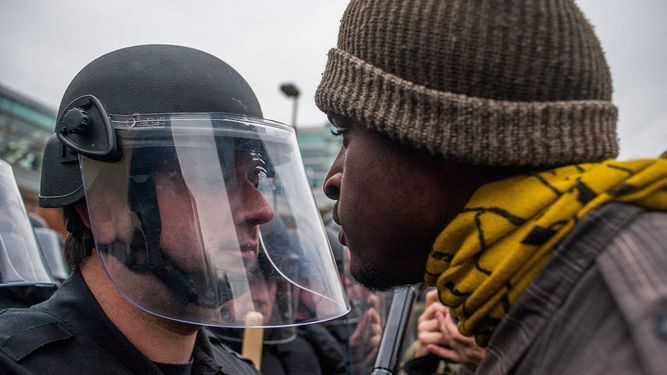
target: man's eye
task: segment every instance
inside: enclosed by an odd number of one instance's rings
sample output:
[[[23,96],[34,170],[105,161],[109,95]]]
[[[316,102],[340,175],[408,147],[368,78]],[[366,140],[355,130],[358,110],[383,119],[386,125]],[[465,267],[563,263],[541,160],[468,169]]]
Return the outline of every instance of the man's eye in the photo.
[[[340,136],[342,136],[345,132],[345,130],[343,129],[338,128],[334,128],[330,130],[331,134],[337,137]]]

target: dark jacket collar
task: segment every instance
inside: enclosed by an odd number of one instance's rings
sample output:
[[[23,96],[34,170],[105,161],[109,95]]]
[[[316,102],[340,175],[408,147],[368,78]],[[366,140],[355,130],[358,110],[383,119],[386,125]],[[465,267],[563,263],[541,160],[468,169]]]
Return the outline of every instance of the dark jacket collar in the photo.
[[[161,374],[158,368],[144,355],[116,328],[103,311],[86,284],[80,272],[76,270],[56,293],[48,300],[33,307],[58,318],[73,330],[77,336],[84,336],[87,342],[91,342],[98,346],[100,350],[108,353],[134,373],[149,374]],[[199,332],[193,355],[193,374],[202,373],[216,373],[221,369],[211,355],[210,343]]]

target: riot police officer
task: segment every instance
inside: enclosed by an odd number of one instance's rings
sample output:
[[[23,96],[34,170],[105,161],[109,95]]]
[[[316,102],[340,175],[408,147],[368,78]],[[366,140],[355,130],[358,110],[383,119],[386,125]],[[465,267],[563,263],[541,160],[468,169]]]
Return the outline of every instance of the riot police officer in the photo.
[[[250,363],[221,345],[212,346],[208,335],[200,326],[245,327],[247,313],[254,312],[247,279],[260,254],[270,260],[271,272],[281,275],[283,282],[308,291],[318,298],[318,314],[313,320],[328,319],[346,313],[347,306],[322,229],[303,231],[319,219],[303,170],[292,128],[264,119],[258,102],[249,85],[233,68],[212,55],[183,46],[147,45],[116,50],[91,62],[72,81],[62,99],[55,131],[45,149],[41,182],[40,204],[45,207],[63,207],[70,235],[64,247],[73,273],[52,299],[28,309],[0,311],[0,367],[10,372],[60,373],[229,374],[256,373]],[[286,270],[295,260],[286,260],[261,238],[260,225],[280,217],[292,219],[295,234],[320,245],[299,257],[300,267],[314,270],[309,278],[291,278]],[[272,326],[296,324],[287,305],[271,321]],[[277,295],[274,305],[280,307],[285,296]]]

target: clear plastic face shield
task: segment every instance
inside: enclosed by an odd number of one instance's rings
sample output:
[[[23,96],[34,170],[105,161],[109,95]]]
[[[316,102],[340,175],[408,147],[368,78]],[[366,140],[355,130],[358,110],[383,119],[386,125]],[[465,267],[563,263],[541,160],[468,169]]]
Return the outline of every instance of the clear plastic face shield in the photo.
[[[80,156],[84,188],[96,249],[105,270],[117,289],[130,301],[146,311],[159,316],[183,322],[223,327],[244,327],[251,326],[280,327],[332,319],[347,313],[348,305],[305,173],[292,129],[284,125],[266,120],[227,114],[178,114],[110,116],[110,122],[123,157],[115,163],[101,162]],[[296,315],[303,296],[308,296],[310,315],[301,317]]]
[[[0,286],[5,287],[34,286],[52,286],[56,283],[47,270],[44,260],[38,246],[29,218],[18,189],[11,166],[4,161],[0,160]]]
[[[64,281],[69,275],[69,267],[66,265],[63,253],[63,240],[59,233],[49,228],[34,228],[34,232],[45,259],[48,268],[53,276],[60,282]]]

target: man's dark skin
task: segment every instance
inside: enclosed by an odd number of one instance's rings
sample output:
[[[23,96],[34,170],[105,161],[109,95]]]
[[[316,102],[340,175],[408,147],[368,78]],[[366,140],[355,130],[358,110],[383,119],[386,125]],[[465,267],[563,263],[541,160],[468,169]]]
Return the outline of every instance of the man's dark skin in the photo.
[[[423,281],[425,261],[436,237],[449,222],[461,211],[476,189],[486,183],[509,176],[511,172],[502,168],[478,168],[451,161],[442,160],[427,153],[402,145],[350,118],[332,114],[330,120],[344,141],[341,148],[326,177],[324,190],[328,197],[335,200],[334,220],[343,227],[339,235],[339,240],[350,248],[351,256],[350,269],[355,279],[370,288],[384,290],[400,285],[415,284]]]

